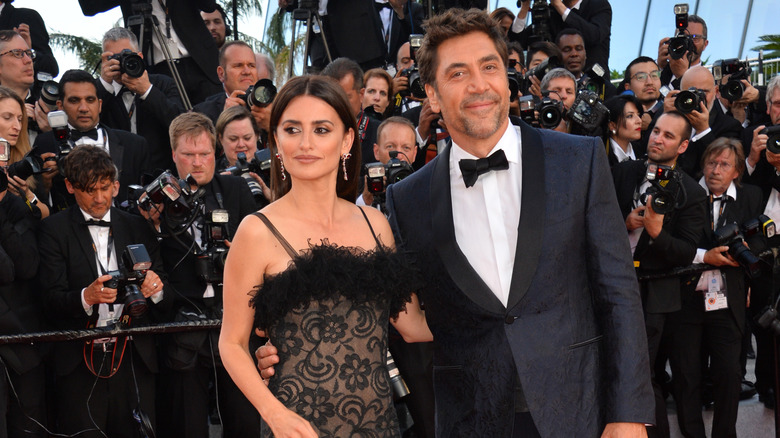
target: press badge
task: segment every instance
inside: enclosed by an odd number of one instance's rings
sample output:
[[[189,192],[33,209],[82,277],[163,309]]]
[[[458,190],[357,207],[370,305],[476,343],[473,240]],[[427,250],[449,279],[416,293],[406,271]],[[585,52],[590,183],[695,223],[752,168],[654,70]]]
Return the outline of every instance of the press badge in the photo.
[[[727,298],[727,293],[725,283],[725,277],[721,271],[708,271],[713,273],[709,276],[708,287],[707,291],[704,295],[705,305],[705,311],[711,311],[723,309],[728,307]]]

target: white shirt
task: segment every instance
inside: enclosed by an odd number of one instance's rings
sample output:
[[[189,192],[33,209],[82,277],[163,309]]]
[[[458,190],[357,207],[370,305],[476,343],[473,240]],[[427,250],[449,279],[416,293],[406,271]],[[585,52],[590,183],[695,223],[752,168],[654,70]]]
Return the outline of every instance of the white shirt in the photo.
[[[513,22],[511,29],[511,31],[515,33],[519,33],[525,29],[527,20],[527,16],[523,19],[521,19],[518,14]],[[567,8],[562,15],[562,21],[565,22],[568,16],[572,9],[577,9],[578,11],[580,7],[583,0],[578,0],[571,8]]]
[[[110,152],[109,149],[109,143],[108,138],[104,130],[98,125],[96,125],[97,135],[97,140],[87,137],[82,137],[77,141],[73,142],[75,146],[87,145],[91,145],[96,146],[103,148],[106,152]],[[77,129],[69,123],[67,127],[71,130]]]
[[[107,271],[117,271],[118,267],[116,253],[116,249],[113,244],[111,248],[108,247],[110,228],[92,225],[88,226],[96,255],[95,265],[100,276],[105,275],[104,269]],[[109,309],[109,305],[105,303],[101,303],[98,307],[98,317],[97,326],[102,327],[114,322],[121,316],[123,304],[113,304],[113,309]],[[109,210],[103,218],[94,218],[82,209],[80,209],[85,221],[92,220],[103,220],[107,222],[111,222],[111,211]],[[82,305],[87,315],[92,315],[92,307],[86,303],[84,296],[85,288],[81,292],[81,299]]]
[[[165,12],[159,2],[155,0],[151,2],[152,8],[152,13],[158,20],[160,31],[168,46],[172,59],[184,58],[189,56],[189,52],[184,46],[181,40],[177,34],[172,23],[169,29],[167,29]],[[166,59],[164,55],[161,43],[156,36],[152,36],[153,54],[153,59],[155,63],[165,62]],[[168,30],[170,31],[170,38],[166,38]]]
[[[456,241],[469,263],[499,300],[507,306],[515,256],[521,201],[522,166],[521,162],[522,150],[521,139],[518,129],[509,122],[506,131],[490,153],[503,149],[509,165],[507,170],[493,171],[480,175],[473,187],[466,188],[458,162],[462,159],[477,159],[453,142],[450,158],[450,186],[452,198],[453,221]]]
[[[709,270],[702,273],[696,288],[697,291],[707,291],[712,276],[720,276],[720,270],[716,269],[714,270]],[[715,227],[717,229],[719,223],[722,200],[713,200],[711,207],[712,211],[713,222],[716,224]],[[725,193],[720,196],[723,197],[727,196],[731,198],[731,203],[737,199],[737,192],[735,183],[732,181]],[[702,248],[697,248],[697,251],[693,261],[694,264],[700,263],[704,263],[704,256],[707,250]],[[706,191],[707,195],[712,195],[706,184],[704,177],[699,180],[699,184]]]
[[[612,152],[618,160],[618,162],[621,162],[629,160],[636,160],[635,154],[632,147],[631,143],[629,142],[627,150],[623,151],[622,147],[616,142],[610,138],[610,143]]]
[[[387,47],[388,51],[390,47],[390,39],[389,37],[392,30],[392,15],[393,11],[392,6],[389,8],[384,8],[379,11],[379,15],[382,23],[382,33],[383,39]],[[386,0],[375,0],[375,3],[383,4],[387,4],[389,2]]]

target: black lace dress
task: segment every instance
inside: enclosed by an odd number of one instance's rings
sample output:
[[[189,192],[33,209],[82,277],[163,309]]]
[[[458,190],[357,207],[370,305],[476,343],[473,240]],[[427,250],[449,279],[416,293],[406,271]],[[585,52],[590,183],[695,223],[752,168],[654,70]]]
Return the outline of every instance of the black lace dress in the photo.
[[[255,309],[255,325],[266,330],[271,341],[277,347],[280,361],[268,387],[284,405],[310,422],[322,437],[399,437],[399,429],[386,367],[388,321],[402,310],[419,281],[417,275],[399,254],[385,250],[371,228],[378,247],[371,251],[332,245],[325,241],[318,245],[311,245],[308,251],[297,253],[262,213],[256,213],[278,239],[292,259],[290,268],[278,274],[265,277],[262,287],[254,293],[250,303]],[[270,428],[265,426],[263,436],[271,436]]]

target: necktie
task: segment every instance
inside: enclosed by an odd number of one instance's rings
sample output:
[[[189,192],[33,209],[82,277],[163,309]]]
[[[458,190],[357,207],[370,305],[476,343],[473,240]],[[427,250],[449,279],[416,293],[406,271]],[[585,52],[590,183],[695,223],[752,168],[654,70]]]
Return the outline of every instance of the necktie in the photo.
[[[79,140],[84,137],[88,137],[97,142],[98,137],[98,133],[96,128],[94,128],[84,132],[74,129],[71,130],[70,133],[71,140],[75,142]]]
[[[90,219],[85,221],[85,225],[90,226],[109,227],[111,226],[110,222],[102,220],[92,219]]]
[[[463,159],[459,161],[459,166],[461,170],[465,184],[467,188],[473,186],[476,182],[479,176],[492,170],[504,170],[509,168],[508,163],[504,151],[500,149],[495,152],[486,158],[475,159]]]

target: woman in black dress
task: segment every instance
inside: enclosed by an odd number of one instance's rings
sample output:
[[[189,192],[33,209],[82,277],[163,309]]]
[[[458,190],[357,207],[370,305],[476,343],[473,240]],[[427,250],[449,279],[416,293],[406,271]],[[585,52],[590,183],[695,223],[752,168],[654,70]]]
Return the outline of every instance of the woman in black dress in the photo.
[[[377,209],[356,207],[361,145],[356,137],[356,123],[343,90],[332,80],[312,75],[291,79],[278,94],[271,114],[272,186],[277,200],[259,212],[244,219],[230,248],[224,278],[224,314],[220,345],[221,357],[228,372],[269,426],[263,436],[292,437],[341,436],[394,437],[399,434],[385,362],[387,346],[387,325],[390,320],[408,342],[433,340],[413,291],[417,282],[415,272],[394,249],[393,235],[385,218]],[[268,390],[257,371],[247,345],[253,327],[263,328],[279,351],[280,363]]]

